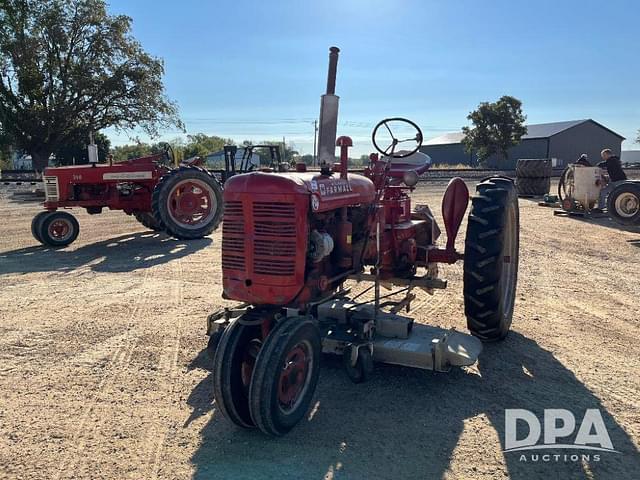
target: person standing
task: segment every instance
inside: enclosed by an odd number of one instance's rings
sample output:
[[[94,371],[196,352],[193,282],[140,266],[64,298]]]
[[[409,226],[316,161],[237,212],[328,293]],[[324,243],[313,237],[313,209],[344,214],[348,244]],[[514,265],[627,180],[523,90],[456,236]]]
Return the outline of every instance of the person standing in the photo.
[[[586,153],[582,153],[579,158],[575,163],[578,165],[589,167],[591,166],[591,164],[588,159],[588,155]]]
[[[601,155],[602,160],[597,166],[602,169],[606,169],[608,173],[610,182],[600,191],[598,203],[599,210],[603,210],[606,206],[606,200],[609,193],[620,183],[627,180],[627,177],[622,168],[621,162],[618,156],[614,155],[612,151],[609,148],[602,150]]]

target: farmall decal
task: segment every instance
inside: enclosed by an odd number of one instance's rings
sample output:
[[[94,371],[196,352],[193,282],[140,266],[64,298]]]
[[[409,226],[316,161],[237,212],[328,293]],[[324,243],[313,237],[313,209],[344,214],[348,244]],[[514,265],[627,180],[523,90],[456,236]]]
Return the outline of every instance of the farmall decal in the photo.
[[[321,197],[336,195],[349,192],[352,192],[352,188],[348,182],[343,180],[344,181],[337,181],[329,183],[319,183],[319,189]]]

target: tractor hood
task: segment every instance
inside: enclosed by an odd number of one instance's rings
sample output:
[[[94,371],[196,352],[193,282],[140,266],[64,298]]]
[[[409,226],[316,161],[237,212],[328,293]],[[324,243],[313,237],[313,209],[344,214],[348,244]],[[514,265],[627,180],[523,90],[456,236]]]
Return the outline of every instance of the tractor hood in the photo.
[[[311,209],[316,212],[322,212],[345,206],[372,203],[375,198],[375,188],[372,181],[362,175],[350,174],[343,180],[337,172],[331,175],[322,175],[318,172],[288,172],[282,173],[260,172],[252,172],[232,177],[226,182],[224,190],[225,201],[243,193],[255,195],[311,195]]]

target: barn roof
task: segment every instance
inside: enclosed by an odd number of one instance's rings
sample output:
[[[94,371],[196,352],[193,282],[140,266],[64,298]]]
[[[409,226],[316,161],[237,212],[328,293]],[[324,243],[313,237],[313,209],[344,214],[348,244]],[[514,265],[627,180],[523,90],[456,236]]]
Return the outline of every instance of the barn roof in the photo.
[[[624,140],[622,136],[599,123],[591,119],[579,120],[527,125],[527,134],[522,137],[523,140],[529,139],[548,138],[578,125],[588,122],[594,123]],[[465,135],[461,132],[452,132],[438,136],[427,141],[422,145],[441,145],[461,143]]]

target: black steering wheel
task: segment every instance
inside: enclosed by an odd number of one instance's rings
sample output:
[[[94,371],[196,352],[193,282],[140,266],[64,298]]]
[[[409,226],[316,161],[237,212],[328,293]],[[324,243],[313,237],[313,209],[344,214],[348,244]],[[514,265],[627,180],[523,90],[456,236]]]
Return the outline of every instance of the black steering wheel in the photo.
[[[167,162],[168,162],[169,166],[174,166],[175,162],[175,157],[173,149],[169,143],[164,143],[163,146],[163,153]]]
[[[398,117],[384,119],[377,124],[374,129],[372,135],[372,142],[377,151],[386,156],[394,158],[405,158],[417,152],[422,145],[423,140],[423,136],[421,131],[417,124],[407,119]],[[399,139],[394,132],[402,131],[401,128],[406,131],[406,125],[401,124],[407,124],[416,132],[414,136],[409,136],[403,139]],[[404,151],[400,153],[395,152],[397,146],[403,143],[409,142],[415,142],[415,146],[409,151]],[[386,149],[380,148],[379,141],[384,145],[388,145]],[[407,136],[404,133],[402,137]]]

